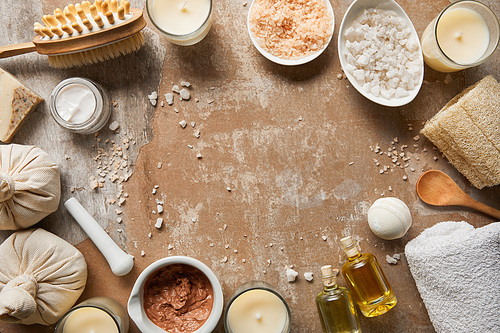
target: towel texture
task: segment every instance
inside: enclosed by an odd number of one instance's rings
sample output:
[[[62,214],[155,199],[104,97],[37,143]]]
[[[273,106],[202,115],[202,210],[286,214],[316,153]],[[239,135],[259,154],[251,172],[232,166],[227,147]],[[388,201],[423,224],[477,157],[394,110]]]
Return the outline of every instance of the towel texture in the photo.
[[[436,145],[452,164],[476,187],[480,189],[486,186],[494,186],[500,184],[500,84],[491,76],[487,76],[476,84],[468,88],[454,98],[441,109],[424,127],[421,132]]]
[[[417,237],[409,242],[405,248],[405,253],[411,272],[435,330],[440,333],[500,332],[500,222],[490,224],[481,228],[475,229],[472,225],[463,222],[441,222],[425,230]]]

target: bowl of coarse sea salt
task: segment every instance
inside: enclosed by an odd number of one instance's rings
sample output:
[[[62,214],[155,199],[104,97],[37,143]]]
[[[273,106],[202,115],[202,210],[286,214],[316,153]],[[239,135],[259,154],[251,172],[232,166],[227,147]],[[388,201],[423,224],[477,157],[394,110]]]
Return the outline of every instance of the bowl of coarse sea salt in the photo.
[[[253,0],[247,17],[247,26],[251,41],[255,47],[264,57],[273,62],[281,65],[292,66],[305,64],[320,56],[328,46],[333,36],[335,25],[334,13],[330,0],[312,0],[307,2],[290,0]],[[282,38],[283,34],[287,37]]]
[[[339,30],[338,43],[338,51],[342,69],[352,85],[364,96],[374,102],[385,106],[396,107],[408,104],[416,97],[422,85],[424,72],[424,63],[419,38],[411,21],[403,9],[395,2],[391,0],[355,0],[345,14]]]

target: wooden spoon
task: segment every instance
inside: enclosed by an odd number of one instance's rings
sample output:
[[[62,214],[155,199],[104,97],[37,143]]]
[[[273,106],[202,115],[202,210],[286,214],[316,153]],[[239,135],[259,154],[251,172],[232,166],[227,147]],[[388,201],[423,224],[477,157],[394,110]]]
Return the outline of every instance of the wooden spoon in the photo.
[[[475,209],[493,217],[500,219],[500,211],[477,201],[473,199],[462,191],[454,181],[446,174],[437,170],[429,170],[421,175],[416,184],[416,191],[421,200],[428,204],[440,206],[453,205],[462,206]]]

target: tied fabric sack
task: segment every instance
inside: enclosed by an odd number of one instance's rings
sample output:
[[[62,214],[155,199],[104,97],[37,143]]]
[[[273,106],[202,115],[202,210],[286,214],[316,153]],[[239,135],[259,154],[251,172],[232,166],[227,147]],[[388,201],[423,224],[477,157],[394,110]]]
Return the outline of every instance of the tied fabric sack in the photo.
[[[12,235],[0,245],[0,321],[24,324],[39,324],[48,325],[56,323],[76,302],[85,288],[87,277],[87,266],[83,255],[73,246],[57,236],[42,229],[32,229],[17,232]]]
[[[12,144],[0,146],[0,230],[17,230],[30,227],[51,213],[57,210],[59,203],[61,190],[59,169],[46,152],[38,147]]]

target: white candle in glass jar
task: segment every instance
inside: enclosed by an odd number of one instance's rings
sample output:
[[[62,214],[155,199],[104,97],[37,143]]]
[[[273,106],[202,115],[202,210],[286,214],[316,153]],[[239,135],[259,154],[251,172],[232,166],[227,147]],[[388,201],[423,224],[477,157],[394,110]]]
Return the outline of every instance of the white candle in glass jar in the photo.
[[[61,333],[119,333],[119,330],[113,318],[107,313],[99,308],[91,307],[81,307],[70,313],[65,322]]]
[[[489,30],[484,19],[476,12],[470,9],[464,8],[455,8],[444,13],[440,19],[437,28],[437,39],[440,46],[444,53],[451,59],[460,64],[468,64],[473,63],[480,59],[487,50],[489,42]]]
[[[495,50],[500,39],[500,25],[498,19],[492,10],[480,2],[473,0],[460,0],[449,5],[433,20],[429,24],[422,34],[421,43],[425,63],[430,67],[440,72],[452,72],[476,66],[485,61]]]
[[[227,322],[231,333],[279,333],[283,332],[288,319],[288,314],[287,309],[283,301],[276,295],[268,290],[260,289],[252,289],[244,292],[235,298],[228,309]]]
[[[210,29],[211,24],[212,4],[212,0],[147,0],[147,6],[149,15],[153,23],[168,40],[176,44],[183,45],[192,45],[204,38]]]

